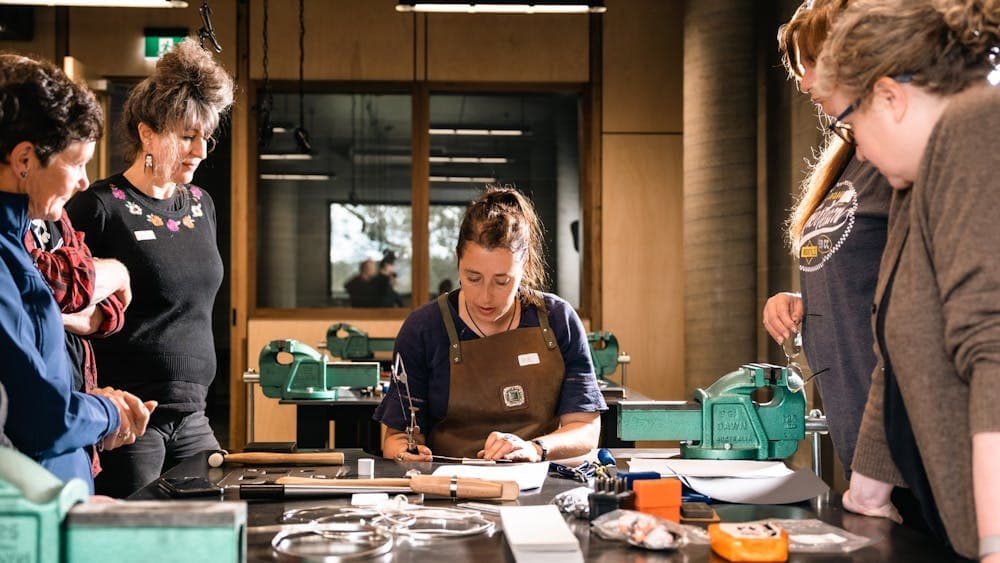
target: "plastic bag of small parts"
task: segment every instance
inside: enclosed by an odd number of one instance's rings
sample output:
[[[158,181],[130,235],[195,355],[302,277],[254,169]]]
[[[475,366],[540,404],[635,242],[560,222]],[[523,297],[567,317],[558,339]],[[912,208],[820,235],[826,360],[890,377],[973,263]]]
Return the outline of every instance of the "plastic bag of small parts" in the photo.
[[[562,513],[569,514],[577,518],[586,519],[589,517],[589,495],[593,493],[593,489],[584,486],[579,487],[560,493],[554,497],[550,503],[556,505]]]
[[[849,553],[876,543],[877,540],[854,534],[840,528],[815,519],[798,520],[794,519],[770,519],[785,529],[789,537],[789,553],[815,553],[836,554]]]
[[[603,539],[621,541],[625,541],[631,545],[651,550],[677,550],[688,543],[688,538],[684,529],[680,524],[643,513],[631,510],[618,509],[600,516],[591,523],[592,530]]]

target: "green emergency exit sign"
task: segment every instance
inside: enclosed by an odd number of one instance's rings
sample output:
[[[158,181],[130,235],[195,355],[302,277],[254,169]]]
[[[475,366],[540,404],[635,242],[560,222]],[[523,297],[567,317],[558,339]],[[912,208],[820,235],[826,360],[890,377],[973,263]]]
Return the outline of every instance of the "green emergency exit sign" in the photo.
[[[185,39],[188,34],[188,30],[184,28],[146,28],[144,31],[145,40],[144,57],[148,59],[157,59],[171,49],[173,45],[179,43]]]

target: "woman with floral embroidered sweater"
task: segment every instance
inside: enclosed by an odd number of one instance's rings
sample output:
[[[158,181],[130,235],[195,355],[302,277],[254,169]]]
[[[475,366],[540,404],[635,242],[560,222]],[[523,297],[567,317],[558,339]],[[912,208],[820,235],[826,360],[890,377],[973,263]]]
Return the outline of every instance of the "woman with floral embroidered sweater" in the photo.
[[[233,79],[194,40],[186,40],[161,57],[152,76],[135,86],[125,105],[122,118],[126,136],[126,155],[133,164],[124,172],[94,183],[91,189],[75,198],[66,207],[75,226],[84,233],[94,256],[118,259],[128,267],[133,284],[133,298],[121,333],[94,343],[101,385],[111,385],[159,402],[146,434],[132,445],[102,456],[103,471],[96,483],[98,492],[122,498],[152,481],[164,471],[197,452],[220,447],[204,414],[208,389],[217,370],[211,322],[213,303],[223,278],[223,265],[217,245],[215,208],[208,193],[190,183],[197,168],[210,151],[213,132],[233,98]]]

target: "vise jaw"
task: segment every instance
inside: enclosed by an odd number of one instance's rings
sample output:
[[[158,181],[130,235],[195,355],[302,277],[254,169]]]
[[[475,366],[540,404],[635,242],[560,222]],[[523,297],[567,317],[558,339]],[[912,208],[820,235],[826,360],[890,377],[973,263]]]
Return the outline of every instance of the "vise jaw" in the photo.
[[[342,390],[374,388],[379,385],[379,362],[331,362],[322,354],[297,340],[287,339],[272,341],[262,348],[259,357],[259,383],[265,396],[282,400],[337,400]]]
[[[623,440],[680,440],[681,454],[684,458],[771,460],[785,459],[793,454],[805,436],[805,399],[801,389],[790,390],[787,367],[752,362],[722,377],[706,389],[695,389],[691,402],[671,401],[622,401],[618,415],[618,437]],[[753,395],[759,391],[770,396],[755,401]]]

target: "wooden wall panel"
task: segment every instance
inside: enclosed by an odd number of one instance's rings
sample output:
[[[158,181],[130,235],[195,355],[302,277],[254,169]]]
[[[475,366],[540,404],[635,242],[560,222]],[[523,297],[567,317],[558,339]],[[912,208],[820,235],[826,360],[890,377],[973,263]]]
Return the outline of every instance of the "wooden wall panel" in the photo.
[[[427,79],[434,81],[533,82],[585,82],[589,79],[588,62],[588,17],[584,15],[556,15],[435,14],[427,16]]]
[[[605,16],[603,51],[604,58],[603,127],[604,132],[682,132],[682,116],[683,1],[678,0],[608,0]]]
[[[325,340],[327,330],[330,325],[339,322],[344,322],[360,328],[374,337],[394,337],[402,323],[400,320],[354,320],[348,319],[320,320],[299,320],[295,319],[279,320],[250,319],[248,323],[247,350],[246,366],[259,370],[258,358],[261,349],[270,341],[276,339],[294,339],[315,348],[318,343]],[[296,427],[295,407],[290,405],[279,405],[278,400],[265,397],[262,393],[259,385],[254,385],[254,425],[253,440],[258,441],[295,441]]]
[[[628,386],[654,399],[688,399],[684,384],[684,296],[682,224],[682,140],[680,135],[603,135],[603,272],[603,329],[617,334],[622,351],[631,354],[632,362],[628,368]]]
[[[0,41],[0,51],[11,51],[36,58],[40,57],[52,61],[55,54],[55,8],[47,7],[34,7],[34,32],[32,41]],[[57,63],[61,67],[61,62]]]
[[[409,80],[413,78],[414,58],[414,29],[417,16],[396,12],[396,0],[305,0],[305,52],[304,73],[306,80]],[[298,3],[287,0],[275,1],[269,2],[269,74],[272,79],[297,79],[299,59],[298,35],[299,31]],[[251,0],[250,40],[251,44],[250,58],[252,78],[262,79],[262,56],[263,0]]]
[[[155,61],[147,61],[144,57],[144,40],[143,31],[145,27],[186,27],[191,35],[195,35],[203,23],[199,12],[200,2],[189,2],[189,8],[164,9],[110,8],[71,8],[69,12],[69,53],[86,64],[89,78],[121,76],[148,76],[155,66]],[[234,73],[236,66],[236,0],[215,0],[211,3],[213,28],[224,51],[216,56],[230,73]]]

